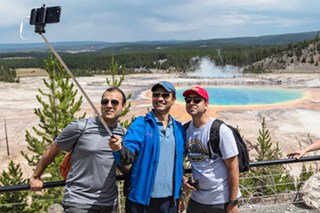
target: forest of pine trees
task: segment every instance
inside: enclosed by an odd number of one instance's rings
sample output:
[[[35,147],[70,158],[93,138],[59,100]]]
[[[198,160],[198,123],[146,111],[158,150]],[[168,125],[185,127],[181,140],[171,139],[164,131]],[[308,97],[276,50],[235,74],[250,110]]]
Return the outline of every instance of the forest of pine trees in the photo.
[[[133,50],[126,52],[121,52],[113,53],[108,50],[101,50],[96,52],[72,54],[64,53],[60,53],[68,67],[73,71],[75,76],[91,76],[95,74],[110,74],[109,66],[112,62],[112,56],[127,74],[135,71],[133,69],[142,68],[146,71],[150,69],[175,70],[177,72],[186,72],[193,64],[191,59],[205,57],[213,61],[219,66],[232,65],[245,68],[245,72],[260,73],[266,72],[263,66],[253,66],[254,63],[270,57],[281,58],[283,54],[295,56],[303,63],[311,63],[318,64],[320,58],[308,57],[308,62],[301,52],[311,44],[314,44],[314,51],[319,51],[320,46],[319,39],[317,38],[311,40],[294,43],[278,45],[263,45],[259,46],[247,45],[229,45],[219,48],[204,48],[196,47],[192,49],[147,50]],[[29,52],[31,53],[0,53],[0,59],[3,58],[0,62],[0,81],[5,81],[14,82],[10,79],[15,79],[14,70],[20,68],[44,68],[43,60],[47,57],[45,53]],[[279,59],[278,64],[282,63]],[[14,78],[11,77],[13,74]]]

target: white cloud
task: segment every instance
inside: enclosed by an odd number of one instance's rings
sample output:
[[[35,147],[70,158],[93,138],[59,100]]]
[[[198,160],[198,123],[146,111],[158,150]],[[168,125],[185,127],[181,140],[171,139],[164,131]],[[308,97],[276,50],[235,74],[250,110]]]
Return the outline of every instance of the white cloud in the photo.
[[[28,9],[24,6],[20,4],[16,4],[18,3],[14,1],[6,1],[4,4],[2,1],[0,9],[0,26],[8,26],[16,24],[22,22],[20,21],[28,15],[30,15],[30,11],[29,7]]]
[[[61,23],[47,26],[47,31],[54,40],[93,40],[116,41],[152,40],[165,39],[205,39],[227,37],[252,36],[264,35],[267,31],[267,35],[293,32],[316,31],[320,29],[320,16],[319,12],[320,6],[320,1],[304,0],[290,0],[290,2],[274,0],[226,0],[177,0],[173,1],[167,0],[119,0],[115,1],[105,0],[78,1],[74,0],[62,1],[53,1],[43,0],[43,2],[36,0],[23,1],[19,0],[0,0],[1,5],[0,10],[0,43],[7,42],[17,42],[15,31],[19,29],[20,21],[30,13],[31,9],[40,7],[43,3],[49,6],[62,5]]]

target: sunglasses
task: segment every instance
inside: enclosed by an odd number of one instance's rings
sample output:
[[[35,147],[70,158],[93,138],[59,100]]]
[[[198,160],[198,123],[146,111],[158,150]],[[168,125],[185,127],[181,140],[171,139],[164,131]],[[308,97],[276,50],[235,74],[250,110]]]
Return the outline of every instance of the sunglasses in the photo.
[[[115,107],[117,107],[119,105],[119,101],[115,99],[110,99],[112,100],[106,99],[102,99],[101,101],[101,105],[108,105],[110,100],[112,106]]]
[[[195,96],[197,97],[187,97],[185,98],[185,102],[188,104],[192,103],[191,102],[192,100],[195,104],[199,104],[203,99],[202,97]]]
[[[170,97],[170,93],[166,92],[161,93],[159,92],[153,92],[152,95],[153,98],[159,98],[160,96],[165,99],[168,99]]]

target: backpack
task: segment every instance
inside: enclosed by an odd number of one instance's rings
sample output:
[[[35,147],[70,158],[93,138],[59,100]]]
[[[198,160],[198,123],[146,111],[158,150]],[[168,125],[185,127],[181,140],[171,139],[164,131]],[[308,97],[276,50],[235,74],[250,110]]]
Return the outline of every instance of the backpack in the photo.
[[[224,122],[218,119],[215,119],[210,129],[210,137],[209,141],[212,151],[217,154],[221,157],[221,151],[219,146],[220,140],[220,128],[221,124],[225,124],[226,126],[230,128],[233,133],[237,146],[239,154],[238,153],[239,169],[240,172],[244,172],[249,170],[249,162],[250,160],[247,146],[243,140],[238,130],[232,126],[224,123]],[[190,121],[183,125],[185,130],[186,131],[189,126],[191,121]],[[209,156],[211,159],[211,153],[209,150]]]

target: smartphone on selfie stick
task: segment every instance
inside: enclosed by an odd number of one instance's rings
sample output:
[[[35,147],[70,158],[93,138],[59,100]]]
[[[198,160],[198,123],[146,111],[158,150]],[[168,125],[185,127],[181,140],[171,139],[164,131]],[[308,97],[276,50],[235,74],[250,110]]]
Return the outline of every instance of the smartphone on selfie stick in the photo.
[[[100,113],[90,99],[86,93],[78,82],[75,77],[54,48],[48,41],[44,35],[45,31],[45,28],[46,24],[56,23],[60,22],[61,11],[61,7],[59,6],[49,7],[45,7],[45,5],[44,5],[40,8],[36,8],[31,10],[30,21],[30,25],[35,25],[35,32],[39,34],[46,43],[52,52],[67,72],[68,74],[73,80],[94,111],[97,116],[102,123],[108,133],[113,137],[113,135],[105,121],[100,114]]]
[[[45,28],[46,24],[56,23],[60,22],[61,8],[60,6],[48,7],[46,8],[44,4],[41,8],[36,8],[31,10],[30,19],[30,25],[35,25],[35,32],[38,33],[45,33]]]

